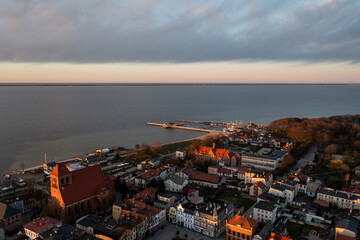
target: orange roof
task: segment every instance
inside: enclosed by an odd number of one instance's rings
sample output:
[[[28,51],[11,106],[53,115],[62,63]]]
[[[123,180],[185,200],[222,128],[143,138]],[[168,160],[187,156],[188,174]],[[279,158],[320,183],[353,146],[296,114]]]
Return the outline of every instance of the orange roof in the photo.
[[[33,220],[24,226],[24,228],[36,233],[41,233],[44,231],[49,230],[46,228],[53,226],[51,225],[59,224],[62,222],[58,220],[50,217],[40,217]]]
[[[105,178],[99,165],[91,166],[69,172],[72,177],[72,183],[64,186],[60,188],[60,194],[63,202],[67,205],[75,203],[85,199],[90,198],[97,195],[100,190],[108,187],[107,182],[106,184]],[[58,167],[59,163],[55,168],[61,169],[62,167]]]
[[[315,198],[314,203],[318,204],[323,207],[329,207],[329,204],[328,204],[324,201],[320,199],[316,199]]]
[[[143,201],[152,200],[150,199],[155,198],[155,190],[151,187],[149,188],[148,188],[138,193],[134,196],[135,199],[141,201],[139,200]]]
[[[51,173],[51,175],[59,177],[62,176],[69,175],[70,173],[69,169],[68,169],[64,163],[58,163],[55,167]]]
[[[211,153],[217,157],[218,157],[222,158],[227,157],[231,158],[234,154],[228,150],[224,149],[213,148],[211,147],[199,146],[197,150],[198,153],[202,155],[209,155]]]
[[[241,228],[251,231],[254,229],[259,222],[257,220],[240,216],[241,215],[235,215],[233,218],[228,221],[228,225],[229,224],[240,227]]]

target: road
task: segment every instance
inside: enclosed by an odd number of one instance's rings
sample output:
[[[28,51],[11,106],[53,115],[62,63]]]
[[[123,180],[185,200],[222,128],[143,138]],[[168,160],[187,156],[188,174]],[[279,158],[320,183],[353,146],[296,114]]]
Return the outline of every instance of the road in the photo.
[[[315,155],[317,152],[317,145],[316,145],[312,147],[302,158],[297,161],[296,165],[292,168],[291,172],[293,172],[299,169],[302,170],[307,165],[311,165],[314,159]]]

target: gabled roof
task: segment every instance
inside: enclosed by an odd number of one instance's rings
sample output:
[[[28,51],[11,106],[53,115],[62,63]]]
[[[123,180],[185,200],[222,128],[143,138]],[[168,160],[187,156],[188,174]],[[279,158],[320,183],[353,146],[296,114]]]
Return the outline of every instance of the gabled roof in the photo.
[[[64,163],[58,163],[54,168],[52,172],[51,171],[51,175],[59,177],[67,175],[71,174],[70,173],[69,169],[68,169]]]
[[[212,154],[217,157],[222,158],[228,157],[230,158],[235,155],[230,151],[225,149],[222,149],[216,148],[201,146],[199,146],[196,150],[197,154],[204,155],[208,155]]]
[[[268,211],[273,211],[275,208],[274,204],[267,202],[264,201],[260,201],[253,207],[256,208]]]
[[[240,166],[237,171],[238,172],[247,172],[250,168],[242,166]]]
[[[266,186],[262,181],[258,181],[253,185],[258,187],[260,188],[263,189],[267,188],[266,187]]]
[[[6,219],[13,216],[18,214],[21,213],[18,209],[14,208],[7,204],[3,202],[0,202],[0,219]]]
[[[107,188],[108,186],[105,180],[105,178],[99,165],[95,165],[76,170],[69,172],[72,177],[72,182],[71,184],[60,187],[60,191],[63,202],[67,205],[80,201],[84,199],[90,198],[97,195],[103,188]]]
[[[193,171],[190,175],[190,179],[195,180],[207,182],[215,184],[217,184],[219,183],[221,179],[220,176],[211,174],[197,172]]]
[[[228,221],[228,224],[230,224],[247,230],[252,231],[254,231],[253,230],[259,222],[257,220],[240,216],[241,215],[235,215],[233,218]]]
[[[160,170],[151,169],[147,171],[138,175],[137,178],[140,178],[144,180],[148,180],[152,178],[156,177],[160,174]]]
[[[166,179],[171,181],[178,185],[183,185],[185,180],[185,179],[182,178],[177,175],[173,175],[168,179]]]
[[[354,220],[346,219],[340,219],[336,224],[336,228],[341,228],[346,229],[350,231],[355,233],[356,234],[357,232],[358,222]]]

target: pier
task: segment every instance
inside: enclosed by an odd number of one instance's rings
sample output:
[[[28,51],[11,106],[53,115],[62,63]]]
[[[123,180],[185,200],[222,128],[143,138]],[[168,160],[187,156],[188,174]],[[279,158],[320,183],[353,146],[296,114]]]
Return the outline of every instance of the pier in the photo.
[[[165,128],[174,129],[179,129],[183,130],[194,131],[210,133],[222,133],[224,132],[214,130],[198,128],[189,127],[181,126],[177,126],[173,124],[167,124],[166,127],[164,127],[165,125],[160,123],[156,123],[148,122],[147,125],[161,127]]]

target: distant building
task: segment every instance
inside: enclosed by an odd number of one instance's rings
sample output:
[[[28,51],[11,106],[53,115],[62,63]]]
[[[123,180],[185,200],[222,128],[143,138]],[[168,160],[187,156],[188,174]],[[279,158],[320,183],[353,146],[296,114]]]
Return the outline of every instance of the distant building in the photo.
[[[358,167],[355,167],[355,173],[356,175],[360,175],[360,166],[356,166]]]
[[[135,186],[141,188],[147,188],[151,182],[151,181],[156,180],[157,180],[161,177],[160,176],[161,171],[160,170],[150,169],[151,170],[147,170],[143,173],[140,173],[135,179]]]
[[[242,156],[241,161],[241,165],[244,166],[257,169],[269,171],[273,171],[273,170],[277,169],[279,164],[288,153],[287,151],[273,151],[272,153],[267,155],[262,154],[254,154],[244,153]]]
[[[264,183],[265,186],[268,187],[273,183],[273,176],[271,173],[262,171],[257,171],[249,170],[245,172],[245,184],[253,184],[260,181],[260,182]]]
[[[322,200],[327,203],[335,205],[340,208],[345,209],[360,209],[360,195],[358,194],[345,192],[343,191],[335,191],[334,189],[328,188],[325,188],[318,190],[316,199]]]
[[[296,188],[292,183],[291,181],[288,181],[284,182],[276,182],[272,184],[269,190],[270,195],[271,194],[286,199],[286,203],[292,203],[294,198],[297,194]]]
[[[146,203],[153,203],[155,200],[155,191],[151,186],[150,188],[146,188],[146,189],[142,191],[137,193],[134,197],[134,199],[138,201],[142,201]]]
[[[298,192],[305,193],[306,193],[307,188],[307,184],[310,182],[310,178],[304,174],[299,170],[295,172],[289,175],[288,174],[288,179],[294,181],[296,181],[298,184]]]
[[[208,172],[209,174],[213,174],[226,177],[233,177],[233,170],[219,166],[209,166],[208,168]]]
[[[257,182],[250,186],[249,189],[249,195],[257,197],[267,190],[268,188],[263,182],[259,181],[257,181]]]
[[[186,155],[186,152],[182,151],[176,151],[175,156],[177,158],[184,159]]]
[[[209,160],[213,160],[222,166],[226,166],[237,167],[239,162],[239,158],[235,154],[228,150],[202,146],[200,146],[195,150],[194,155],[198,158],[200,158]]]
[[[99,165],[95,165],[70,171],[64,163],[58,163],[50,175],[51,193],[49,204],[51,204],[55,211],[55,215],[59,216],[62,220],[67,221],[73,220],[85,215],[93,211],[98,211],[107,207],[111,206],[114,194],[113,183],[109,176],[104,176]]]
[[[189,183],[212,188],[218,188],[222,179],[220,176],[216,175],[198,172],[192,170],[187,168],[181,168],[183,169],[179,169],[176,173],[176,175],[181,177],[184,179],[188,180]]]
[[[252,240],[254,235],[257,230],[259,226],[259,222],[256,220],[249,218],[243,217],[239,215],[235,215],[234,217],[229,220],[226,224],[226,239],[236,239]]]
[[[245,181],[246,175],[246,171],[247,173],[250,169],[250,168],[242,166],[240,166],[237,171],[237,176],[239,180]]]
[[[4,202],[0,202],[0,221],[3,225],[5,233],[6,232],[10,232],[22,226],[21,221],[21,212],[17,209],[16,209],[5,203]]]

